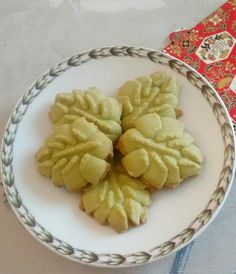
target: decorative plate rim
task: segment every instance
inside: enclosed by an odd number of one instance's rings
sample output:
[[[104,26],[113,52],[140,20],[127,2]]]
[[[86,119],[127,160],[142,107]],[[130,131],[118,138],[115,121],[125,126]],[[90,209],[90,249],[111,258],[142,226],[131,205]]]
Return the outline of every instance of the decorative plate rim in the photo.
[[[1,173],[4,189],[8,200],[19,221],[30,234],[41,243],[58,254],[74,261],[100,267],[125,267],[144,264],[151,262],[175,252],[188,244],[202,232],[210,223],[215,217],[222,206],[230,190],[233,181],[233,177],[235,169],[235,139],[232,122],[223,101],[208,81],[202,77],[199,73],[183,62],[165,53],[147,48],[127,46],[110,46],[86,51],[67,58],[57,64],[40,76],[27,90],[15,106],[8,121],[3,135],[1,147]],[[14,173],[12,164],[13,160],[13,149],[18,127],[30,104],[44,89],[51,82],[56,78],[72,67],[76,67],[92,60],[105,58],[112,56],[116,57],[127,56],[148,59],[153,62],[159,63],[168,66],[174,71],[185,76],[189,82],[199,89],[202,94],[211,106],[216,119],[221,129],[222,136],[224,141],[224,166],[221,171],[217,187],[203,211],[195,218],[189,226],[178,234],[162,244],[149,249],[149,251],[141,251],[128,254],[106,253],[98,253],[91,251],[73,247],[69,244],[55,237],[48,231],[44,227],[39,224],[23,203],[19,193],[14,183]]]

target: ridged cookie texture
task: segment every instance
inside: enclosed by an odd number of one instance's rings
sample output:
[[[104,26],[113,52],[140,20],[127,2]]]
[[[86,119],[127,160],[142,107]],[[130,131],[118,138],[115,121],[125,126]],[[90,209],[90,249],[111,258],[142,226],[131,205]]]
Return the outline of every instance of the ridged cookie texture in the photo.
[[[60,93],[56,96],[55,101],[51,108],[49,115],[51,120],[53,124],[59,125],[63,124],[67,124],[75,119],[79,117],[84,117],[88,121],[93,123],[105,134],[114,142],[118,139],[122,132],[121,125],[121,119],[122,105],[115,99],[111,97],[104,96],[97,88],[91,87],[86,91],[78,90],[74,90],[68,93]]]
[[[101,183],[97,185],[88,187],[85,190],[82,196],[81,203],[81,208],[88,214],[93,216],[98,223],[111,225],[110,226],[118,232],[122,232],[133,226],[137,226],[146,222],[147,214],[147,208],[151,203],[149,191],[145,190],[146,186],[139,179],[132,178],[115,166],[113,166],[105,180]]]
[[[134,80],[128,80],[119,88],[117,98],[123,105],[122,118],[122,128],[124,132],[130,128],[134,127],[134,122],[138,117],[148,113],[156,113],[163,117],[169,117],[174,118],[178,117],[181,113],[179,106],[178,107],[179,102],[178,97],[179,87],[177,83],[176,78],[163,71],[158,71],[149,76],[143,76],[139,77]]]
[[[72,123],[59,125],[54,127],[53,134],[46,140],[44,145],[40,148],[35,157],[37,162],[39,172],[46,177],[50,177],[53,183],[58,187],[65,186],[68,190],[75,191],[80,190],[88,184],[97,184],[103,180],[109,170],[110,165],[106,160],[113,156],[113,146],[112,141],[93,124],[88,122],[85,118],[76,118]]]
[[[122,159],[122,164],[129,175],[133,177],[139,178],[148,185],[155,188],[160,189],[163,187],[174,187],[178,186],[180,182],[189,177],[194,176],[199,174],[203,160],[203,156],[198,148],[194,143],[193,137],[185,131],[183,123],[179,120],[168,117],[161,117],[155,113],[147,114],[136,119],[134,125],[135,127],[126,131],[120,138],[118,142],[117,147],[124,156]]]

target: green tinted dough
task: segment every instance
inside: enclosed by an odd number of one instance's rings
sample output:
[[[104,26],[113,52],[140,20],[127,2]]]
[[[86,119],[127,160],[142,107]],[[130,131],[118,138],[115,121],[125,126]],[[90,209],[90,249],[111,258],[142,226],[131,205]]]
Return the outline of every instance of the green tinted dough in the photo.
[[[123,132],[130,128],[134,127],[134,124],[137,118],[147,113],[156,113],[163,117],[168,117],[175,118],[180,115],[179,102],[177,97],[179,89],[176,78],[162,71],[163,72],[156,72],[149,76],[142,76],[134,80],[128,80],[119,88],[117,98],[123,105],[122,120],[122,126]]]
[[[69,93],[61,93],[57,95],[54,103],[51,107],[49,115],[51,120],[53,124],[57,125],[66,124],[70,123],[79,117],[85,117],[87,121],[94,123],[97,127],[113,141],[117,140],[121,134],[121,118],[122,106],[116,99],[109,97],[104,96],[99,90],[93,87],[86,91],[78,90],[74,90]],[[83,138],[83,133],[80,137]]]
[[[45,142],[45,143],[39,150],[36,155],[36,159],[38,164],[38,170],[43,175],[51,178],[53,183],[57,186],[60,187],[65,185],[68,190],[76,191],[81,189],[89,183],[92,184],[96,184],[103,180],[109,169],[110,165],[107,161],[108,158],[113,156],[113,147],[112,142],[106,135],[99,131],[93,123],[89,123],[85,118],[77,118],[72,123],[55,126],[53,133]]]
[[[198,175],[200,171],[203,160],[203,156],[198,148],[194,143],[193,137],[188,133],[184,131],[184,127],[181,121],[168,117],[161,117],[155,113],[150,113],[136,119],[134,128],[127,130],[120,138],[118,142],[117,147],[124,156],[121,161],[127,173],[131,176],[139,178],[147,184],[151,186],[159,189],[165,186],[168,187],[174,187],[176,186],[187,177]]]
[[[203,157],[192,136],[184,130],[184,126],[182,122],[176,119],[181,113],[179,106],[178,95],[179,88],[175,78],[164,72],[156,72],[149,76],[142,76],[124,83],[118,91],[117,100],[113,98],[104,96],[99,90],[93,87],[86,91],[74,90],[69,93],[62,93],[57,95],[54,103],[51,107],[49,115],[53,125],[53,134],[49,136],[35,156],[39,171],[42,175],[50,178],[55,186],[60,187],[64,186],[71,191],[83,191],[81,202],[81,208],[88,214],[93,216],[98,223],[109,225],[118,232],[123,232],[133,225],[137,226],[146,222],[147,208],[151,204],[149,189],[167,187],[174,187],[178,185],[185,179],[199,174]],[[122,159],[110,161],[113,155],[113,144],[119,139],[117,147],[122,155]]]
[[[86,188],[82,196],[82,207],[87,214],[91,214],[99,224],[109,224],[116,232],[121,232],[128,229],[132,225],[139,225],[146,221],[146,209],[150,204],[150,194],[145,188],[146,186],[139,180],[130,177],[126,174],[114,163],[112,163],[113,166],[105,180],[102,183]]]

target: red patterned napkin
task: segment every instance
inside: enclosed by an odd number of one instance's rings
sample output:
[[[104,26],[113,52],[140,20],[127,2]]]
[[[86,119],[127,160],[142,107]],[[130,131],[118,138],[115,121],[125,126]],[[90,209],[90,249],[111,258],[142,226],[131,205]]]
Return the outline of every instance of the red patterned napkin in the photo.
[[[189,30],[183,30],[171,33],[169,37],[171,42],[172,43],[162,50],[177,58],[184,61],[195,69],[210,81],[220,95],[229,111],[235,125],[236,125],[236,44],[236,0],[229,0],[223,5],[193,28]]]

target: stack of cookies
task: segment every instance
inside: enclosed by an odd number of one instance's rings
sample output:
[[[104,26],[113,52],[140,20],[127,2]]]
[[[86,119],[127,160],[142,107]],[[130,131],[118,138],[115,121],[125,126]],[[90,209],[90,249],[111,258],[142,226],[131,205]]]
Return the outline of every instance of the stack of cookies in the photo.
[[[147,221],[147,207],[151,204],[150,193],[158,189],[165,187],[175,188],[185,179],[199,174],[203,160],[202,154],[195,144],[192,136],[184,130],[184,124],[177,118],[182,114],[178,98],[179,87],[174,77],[165,72],[157,72],[149,76],[142,76],[126,82],[119,88],[116,98],[107,97],[94,87],[86,91],[74,90],[69,93],[62,93],[57,95],[49,113],[53,126],[53,132],[36,154],[38,169],[41,174],[50,178],[55,186],[60,187],[64,186],[71,191],[82,191],[82,196],[80,206],[86,213],[94,217],[99,224],[108,224],[119,233],[132,226],[136,226]]]

